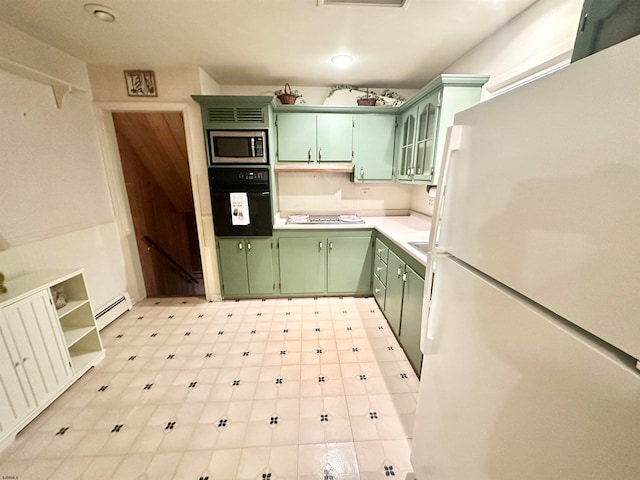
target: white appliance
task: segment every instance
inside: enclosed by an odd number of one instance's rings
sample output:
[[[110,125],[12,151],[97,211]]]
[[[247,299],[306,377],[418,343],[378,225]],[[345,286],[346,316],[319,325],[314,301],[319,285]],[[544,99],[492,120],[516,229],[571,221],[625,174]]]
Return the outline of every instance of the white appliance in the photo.
[[[637,480],[640,476],[640,345],[640,86],[640,36],[577,62],[556,73],[458,114],[448,136],[448,147],[436,202],[429,257],[436,265],[432,283],[428,284],[422,347],[424,355],[411,458],[417,480]]]

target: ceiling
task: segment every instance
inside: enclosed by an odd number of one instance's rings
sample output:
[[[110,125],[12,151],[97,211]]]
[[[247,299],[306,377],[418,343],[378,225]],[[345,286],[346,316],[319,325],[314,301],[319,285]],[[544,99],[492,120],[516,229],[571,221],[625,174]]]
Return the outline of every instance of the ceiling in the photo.
[[[537,0],[406,0],[404,7],[326,5],[320,0],[93,0],[115,10],[118,19],[112,23],[100,22],[84,10],[85,0],[18,0],[0,2],[0,20],[89,64],[116,64],[134,68],[198,65],[221,85],[280,85],[286,82],[298,86],[327,86],[340,83],[398,88],[420,88],[478,43],[533,4]],[[355,59],[347,68],[339,69],[329,62],[331,57],[345,52]]]

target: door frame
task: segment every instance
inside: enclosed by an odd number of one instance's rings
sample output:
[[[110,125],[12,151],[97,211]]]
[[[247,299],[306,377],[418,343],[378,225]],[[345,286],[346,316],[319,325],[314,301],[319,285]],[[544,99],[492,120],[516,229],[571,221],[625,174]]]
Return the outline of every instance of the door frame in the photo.
[[[198,237],[206,298],[210,301],[220,301],[222,298],[215,247],[215,241],[208,184],[208,176],[206,154],[204,146],[199,105],[182,102],[94,102],[98,137],[121,246],[125,262],[124,266],[127,289],[134,303],[147,297],[142,270],[125,183],[112,113],[116,112],[131,113],[180,112],[183,118]]]

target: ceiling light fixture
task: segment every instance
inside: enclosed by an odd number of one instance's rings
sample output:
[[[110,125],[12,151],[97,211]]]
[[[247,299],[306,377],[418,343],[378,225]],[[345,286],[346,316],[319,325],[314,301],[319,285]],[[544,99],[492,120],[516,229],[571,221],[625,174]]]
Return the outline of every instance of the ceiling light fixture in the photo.
[[[350,55],[340,54],[342,55],[337,55],[331,58],[331,62],[337,66],[340,67],[345,67],[353,61],[353,57],[349,56]]]
[[[90,3],[84,5],[84,10],[94,17],[104,22],[111,23],[115,22],[115,20],[119,17],[116,11],[110,8],[102,5]]]

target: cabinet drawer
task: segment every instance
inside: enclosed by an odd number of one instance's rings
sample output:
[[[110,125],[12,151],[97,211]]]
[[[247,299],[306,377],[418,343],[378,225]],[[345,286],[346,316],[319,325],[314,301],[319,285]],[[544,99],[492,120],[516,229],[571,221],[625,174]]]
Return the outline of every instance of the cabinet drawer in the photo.
[[[374,276],[373,281],[373,292],[377,302],[381,309],[384,311],[385,305],[386,291],[386,287],[381,283],[380,279]]]
[[[376,239],[376,245],[375,250],[377,258],[378,256],[386,265],[388,262],[388,253],[389,249],[380,239]]]
[[[387,267],[386,263],[384,263],[380,257],[376,256],[375,260],[375,264],[374,271],[376,276],[380,281],[384,285],[386,285],[387,271]]]

